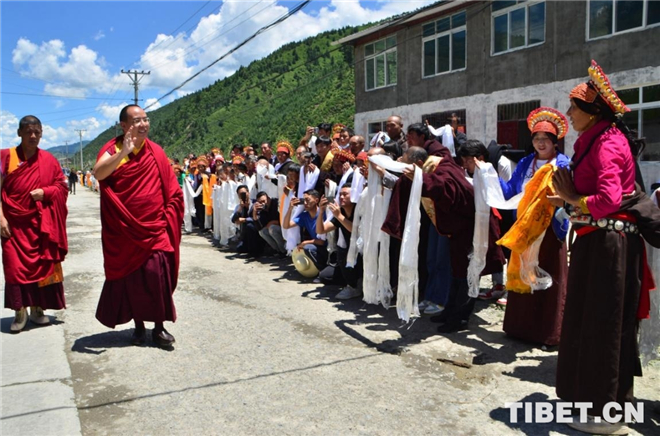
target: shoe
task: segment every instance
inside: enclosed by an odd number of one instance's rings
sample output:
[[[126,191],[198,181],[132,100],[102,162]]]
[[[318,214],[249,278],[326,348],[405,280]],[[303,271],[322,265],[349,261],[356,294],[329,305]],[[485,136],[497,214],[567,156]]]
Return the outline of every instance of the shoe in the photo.
[[[587,422],[578,422],[574,417],[574,422],[566,424],[573,429],[589,434],[608,435],[626,435],[630,433],[630,428],[621,423],[609,423],[598,417],[599,422],[596,422],[593,416],[587,416]]]
[[[146,329],[134,329],[134,331],[131,337],[131,344],[133,345],[140,346],[145,344],[146,342]]]
[[[435,315],[441,313],[444,309],[444,307],[439,305],[432,302],[429,302],[427,306],[424,310],[423,313],[429,315]]]
[[[158,346],[162,348],[168,348],[173,346],[171,345],[175,342],[175,338],[164,329],[158,332],[155,328],[152,332],[152,341]]]
[[[444,323],[447,321],[448,313],[443,310],[440,314],[433,316],[429,318],[430,321],[436,323]]]
[[[30,313],[29,318],[35,325],[42,326],[49,325],[50,321],[49,317],[45,315],[42,308],[37,306],[30,306]]]
[[[313,281],[313,283],[317,284],[321,283],[321,279],[318,277],[316,277]]]
[[[468,324],[462,321],[458,321],[460,322],[455,322],[445,323],[441,325],[437,328],[438,333],[452,333],[468,329]]]
[[[503,296],[496,301],[496,304],[502,306],[506,307],[507,303],[507,294],[506,292]]]
[[[484,293],[480,293],[478,297],[479,299],[486,300],[498,299],[505,295],[506,291],[504,284],[496,284],[488,291]]]
[[[15,312],[15,317],[10,327],[10,331],[13,333],[18,333],[23,330],[27,323],[28,317],[27,311],[25,307],[24,307],[19,310]]]
[[[346,300],[362,296],[362,292],[357,289],[352,287],[349,285],[346,286],[334,297],[341,300]]]
[[[426,309],[430,302],[431,301],[425,300],[424,300],[418,304],[418,308],[420,312],[422,312]]]

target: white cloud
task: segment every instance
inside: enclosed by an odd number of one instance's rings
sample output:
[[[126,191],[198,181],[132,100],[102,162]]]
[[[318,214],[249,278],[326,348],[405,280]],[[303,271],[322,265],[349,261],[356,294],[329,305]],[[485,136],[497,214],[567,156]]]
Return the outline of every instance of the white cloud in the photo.
[[[96,41],[100,41],[98,40],[105,38],[105,35],[103,31],[101,30],[99,30],[95,36],[92,38]]]
[[[105,63],[103,59],[98,57],[97,53],[83,45],[73,48],[67,56],[66,48],[63,42],[59,40],[44,42],[39,46],[24,38],[20,38],[12,54],[12,61],[16,70],[21,72],[21,75],[46,82],[44,91],[54,93],[58,95],[80,97],[86,96],[93,92],[110,92],[112,84],[108,73],[101,65]]]
[[[157,102],[157,98],[150,98],[145,101],[144,106],[145,108],[150,107],[148,111],[152,111],[157,109],[161,107],[161,103]]]
[[[4,110],[0,112],[0,148],[9,148],[17,145],[20,141],[17,135],[18,123],[19,119],[12,113]]]
[[[106,120],[111,121],[117,121],[119,118],[119,114],[121,110],[128,103],[121,103],[117,105],[113,106],[106,103],[102,103],[95,108]]]

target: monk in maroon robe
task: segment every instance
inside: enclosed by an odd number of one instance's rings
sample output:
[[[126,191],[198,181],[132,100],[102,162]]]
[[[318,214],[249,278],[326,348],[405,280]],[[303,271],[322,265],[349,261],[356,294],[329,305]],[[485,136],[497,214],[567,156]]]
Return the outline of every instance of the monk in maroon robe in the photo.
[[[152,332],[152,342],[161,347],[171,347],[176,339],[164,329],[164,321],[176,321],[176,313],[172,296],[177,284],[179,264],[179,249],[183,216],[183,195],[165,153],[161,147],[147,138],[149,130],[149,120],[143,109],[136,105],[129,105],[122,109],[119,120],[125,135],[112,139],[100,149],[94,171],[95,177],[99,180],[101,203],[102,238],[106,279],[96,313],[97,320],[110,328],[134,320],[135,328],[131,341],[135,345],[143,345],[146,339],[145,321],[155,322],[155,326]]]
[[[5,282],[5,307],[17,311],[10,329],[13,333],[19,333],[25,326],[28,318],[26,308],[30,307],[30,320],[37,325],[45,325],[50,322],[43,309],[57,310],[66,308],[61,264],[68,250],[66,227],[68,189],[64,174],[57,160],[49,153],[38,148],[42,133],[42,124],[35,116],[26,116],[19,121],[18,135],[21,139],[20,146],[0,151],[1,188],[0,229],[2,245],[2,254]]]

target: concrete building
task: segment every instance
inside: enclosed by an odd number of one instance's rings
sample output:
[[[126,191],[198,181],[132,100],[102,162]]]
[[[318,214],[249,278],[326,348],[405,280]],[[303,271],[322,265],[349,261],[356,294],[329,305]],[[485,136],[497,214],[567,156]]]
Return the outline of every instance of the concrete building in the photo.
[[[471,1],[458,0],[440,2],[418,11],[372,27],[336,42],[354,46],[356,95],[355,130],[370,137],[384,128],[384,121],[391,115],[400,115],[406,125],[427,119],[435,127],[450,123],[473,138],[488,144],[492,139],[524,149],[532,144],[526,124],[527,113],[540,106],[554,107],[565,113],[569,105],[568,94],[574,86],[588,79],[587,69],[592,58],[601,65],[621,97],[633,111],[625,116],[629,127],[637,129],[648,143],[641,164],[647,190],[660,178],[660,1]],[[653,294],[654,319],[644,323],[641,346],[646,359],[657,357],[660,338],[660,291]],[[561,145],[567,155],[572,156],[577,133],[571,130]],[[656,278],[660,279],[660,254],[651,249],[650,256]]]

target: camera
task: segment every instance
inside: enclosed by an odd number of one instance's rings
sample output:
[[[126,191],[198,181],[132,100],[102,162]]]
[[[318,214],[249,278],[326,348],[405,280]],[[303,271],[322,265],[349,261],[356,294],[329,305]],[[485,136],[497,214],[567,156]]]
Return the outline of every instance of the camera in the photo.
[[[239,194],[240,200],[244,202],[248,200],[247,199],[248,196],[246,192],[240,192]]]

